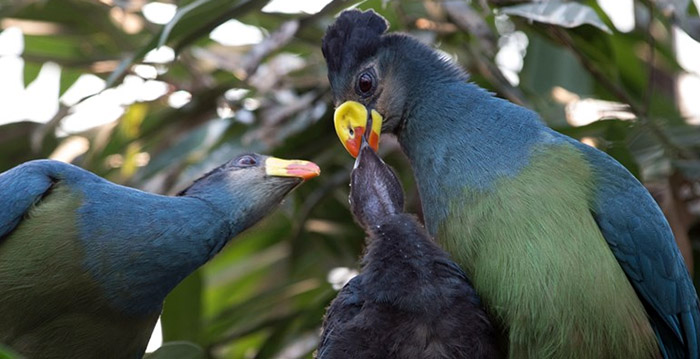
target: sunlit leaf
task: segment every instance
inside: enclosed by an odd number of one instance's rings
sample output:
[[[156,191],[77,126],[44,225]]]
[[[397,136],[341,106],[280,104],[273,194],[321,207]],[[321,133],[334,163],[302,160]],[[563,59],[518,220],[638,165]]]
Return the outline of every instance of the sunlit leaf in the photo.
[[[613,33],[604,22],[603,23],[593,9],[587,6],[573,2],[547,1],[547,2],[528,4],[524,4],[501,8],[498,10],[504,14],[523,17],[531,20],[560,26],[568,28],[577,27],[586,24],[594,26],[608,33]]]
[[[163,342],[186,340],[192,342],[199,342],[200,340],[202,302],[201,298],[202,294],[202,276],[200,271],[196,271],[181,282],[166,298],[161,318],[163,337]]]

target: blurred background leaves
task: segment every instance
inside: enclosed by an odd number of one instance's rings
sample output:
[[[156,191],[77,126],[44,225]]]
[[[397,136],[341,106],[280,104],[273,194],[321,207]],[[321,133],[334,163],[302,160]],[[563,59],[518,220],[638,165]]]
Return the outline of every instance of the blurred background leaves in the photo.
[[[348,177],[352,161],[337,142],[332,125],[332,103],[319,41],[337,13],[350,6],[374,9],[391,21],[391,31],[407,31],[438,48],[469,70],[473,81],[500,96],[537,110],[551,127],[611,154],[646,184],[664,209],[689,267],[700,236],[700,100],[700,24],[697,0],[604,0],[531,2],[519,0],[302,1],[280,0],[159,0],[8,0],[0,4],[0,172],[31,159],[49,157],[73,163],[122,184],[158,193],[175,194],[202,173],[244,151],[258,151],[282,157],[311,159],[321,166],[324,174],[296,190],[277,212],[230,243],[215,259],[188,278],[167,298],[162,318],[162,338],[166,344],[150,357],[267,358],[308,358],[315,347],[323,312],[341,284],[355,273],[364,235],[354,224],[347,209]],[[384,136],[381,153],[398,171],[408,192],[408,210],[420,214],[420,204],[410,170],[394,139]],[[159,347],[161,334],[156,333],[150,351]],[[0,357],[12,357],[9,350],[0,348]]]

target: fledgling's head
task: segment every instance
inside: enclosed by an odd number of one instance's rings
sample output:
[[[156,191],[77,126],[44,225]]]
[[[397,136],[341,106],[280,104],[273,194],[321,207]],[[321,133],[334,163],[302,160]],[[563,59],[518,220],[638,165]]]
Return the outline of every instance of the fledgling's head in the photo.
[[[243,154],[211,171],[195,181],[191,186],[183,191],[178,195],[198,198],[208,203],[215,209],[227,217],[231,225],[239,229],[247,228],[258,221],[274,209],[284,198],[289,192],[305,180],[318,176],[320,172],[319,167],[312,162],[299,160],[285,160],[258,154]]]
[[[334,118],[336,131],[346,149],[355,157],[359,152],[361,139],[367,131],[371,131],[368,137],[370,146],[377,151],[381,131],[397,133],[402,127],[410,108],[438,83],[457,81],[462,82],[467,79],[466,73],[444,56],[411,36],[399,33],[385,33],[388,27],[388,21],[373,11],[348,10],[343,12],[327,30],[322,42],[322,50],[328,66],[328,75],[336,107]]]
[[[402,187],[394,171],[368,146],[366,141],[363,141],[351,175],[350,205],[351,211],[357,222],[366,229],[371,226],[379,224],[390,216],[403,212],[404,198]]]

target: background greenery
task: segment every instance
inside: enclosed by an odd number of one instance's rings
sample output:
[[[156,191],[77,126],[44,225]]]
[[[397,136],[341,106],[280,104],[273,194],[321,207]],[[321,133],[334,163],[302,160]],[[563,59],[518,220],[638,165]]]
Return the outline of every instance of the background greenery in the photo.
[[[314,349],[324,309],[336,293],[327,279],[330,270],[337,267],[356,268],[364,236],[354,224],[347,209],[348,177],[352,161],[335,138],[332,123],[333,106],[319,44],[324,31],[338,12],[356,2],[333,0],[316,15],[263,13],[267,0],[220,0],[170,1],[179,7],[174,20],[164,27],[144,21],[141,0],[6,0],[0,3],[0,19],[56,25],[53,34],[24,34],[24,83],[33,81],[47,60],[61,65],[60,92],[67,90],[81,73],[94,73],[116,87],[149,50],[163,44],[174,48],[179,57],[172,63],[158,66],[158,80],[168,83],[169,91],[185,90],[192,94],[190,103],[180,108],[169,107],[166,95],[152,101],[132,103],[116,122],[76,134],[88,140],[88,148],[71,161],[112,181],[155,192],[173,194],[205,171],[243,151],[257,151],[282,157],[311,159],[320,165],[324,173],[296,190],[275,214],[231,242],[215,259],[188,278],[167,298],[162,319],[164,342],[186,341],[198,345],[175,343],[164,346],[158,357],[175,358],[175,352],[187,357],[236,358],[307,358]],[[519,0],[428,1],[392,1],[368,0],[357,6],[376,10],[391,22],[391,31],[409,31],[444,51],[470,71],[473,81],[500,96],[537,110],[548,124],[566,134],[587,140],[616,158],[649,186],[667,213],[687,261],[692,259],[692,245],[697,243],[700,188],[700,130],[688,124],[678,110],[676,83],[683,71],[674,52],[672,26],[679,26],[699,40],[697,8],[688,0],[635,1],[637,25],[630,33],[619,33],[595,1],[567,2],[552,1],[535,6]],[[60,145],[72,140],[56,131],[73,106],[62,104],[56,116],[49,123],[18,122],[0,126],[0,172],[31,159],[49,157]],[[231,18],[264,29],[267,38],[257,45],[223,46],[208,38],[209,31]],[[528,37],[519,85],[510,85],[496,60],[499,49],[516,30]],[[420,213],[420,205],[410,170],[394,139],[384,136],[381,154],[398,170],[405,185],[411,212]],[[574,127],[569,120],[583,99],[616,101],[589,124]],[[231,88],[249,90],[232,95]],[[134,22],[141,25],[134,30],[127,25]]]

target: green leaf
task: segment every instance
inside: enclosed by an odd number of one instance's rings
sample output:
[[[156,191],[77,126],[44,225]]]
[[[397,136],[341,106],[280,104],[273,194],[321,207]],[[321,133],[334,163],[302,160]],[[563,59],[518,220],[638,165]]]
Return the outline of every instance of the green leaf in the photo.
[[[70,68],[62,67],[61,72],[60,85],[59,96],[64,94],[66,90],[72,86],[75,82],[83,73],[82,71],[77,71]]]
[[[178,9],[175,15],[168,24],[165,25],[159,37],[156,47],[159,47],[164,45],[168,39],[173,29],[180,21],[184,17],[190,13],[198,10],[201,12],[204,5],[212,4],[215,2],[212,0],[197,0]]]
[[[14,351],[7,347],[1,344],[0,345],[0,359],[22,359],[23,357],[18,354]]]
[[[195,272],[183,280],[165,299],[161,321],[164,342],[180,340],[185,340],[193,342],[199,342],[201,324],[202,286],[202,276],[199,270]]]
[[[23,70],[24,74],[24,83],[25,89],[27,85],[28,85],[37,78],[43,64],[33,62],[25,61]]]
[[[153,353],[144,355],[144,359],[205,359],[205,354],[202,348],[192,343],[184,342],[169,342],[171,343],[166,343]]]
[[[509,15],[518,16],[540,22],[547,23],[564,27],[569,28],[577,27],[586,24],[594,26],[612,35],[612,30],[603,22],[592,8],[581,4],[570,2],[552,1],[548,1],[543,3],[525,4],[501,8],[498,10],[502,13]]]

